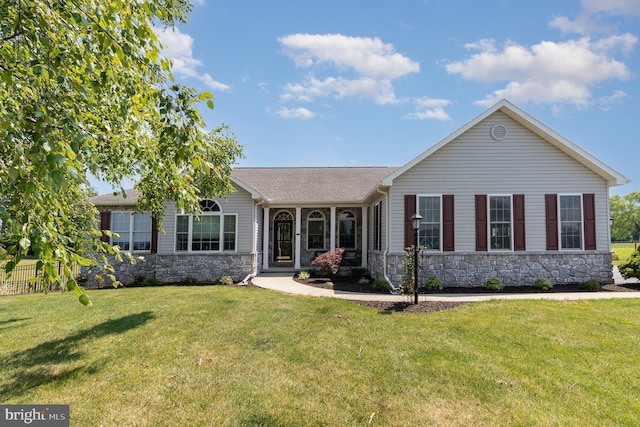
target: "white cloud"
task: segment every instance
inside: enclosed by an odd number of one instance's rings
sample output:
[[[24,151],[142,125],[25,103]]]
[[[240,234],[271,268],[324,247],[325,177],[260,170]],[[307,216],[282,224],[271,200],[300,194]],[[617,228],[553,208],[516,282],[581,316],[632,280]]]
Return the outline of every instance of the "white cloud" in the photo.
[[[306,102],[310,102],[317,98],[322,98],[332,96],[339,99],[346,98],[369,98],[382,105],[393,103],[397,101],[390,80],[376,80],[371,78],[365,77],[357,79],[349,79],[341,77],[330,77],[323,80],[319,80],[313,77],[309,77],[302,83],[289,83],[285,85],[284,90],[280,97],[284,100],[296,100]]]
[[[451,100],[441,99],[435,99],[426,97],[413,99],[416,111],[405,116],[406,119],[430,120],[447,121],[451,121],[450,116],[445,112],[444,107],[451,105]]]
[[[477,103],[481,105],[490,105],[503,97],[517,103],[527,102],[572,104],[579,107],[585,107],[593,101],[591,90],[595,84],[614,79],[623,80],[630,77],[628,66],[612,57],[617,51],[630,52],[638,40],[635,36],[628,34],[623,36],[614,36],[593,41],[587,37],[563,42],[543,41],[529,48],[509,41],[501,49],[486,41],[470,44],[465,47],[481,50],[464,60],[451,63],[445,66],[448,74],[458,74],[466,79],[479,82],[494,83],[504,81],[508,82],[504,88],[498,90]]]
[[[281,99],[309,102],[315,99],[329,97],[344,98],[348,97],[373,99],[376,103],[383,105],[397,102],[392,85],[393,80],[408,74],[420,72],[419,63],[395,51],[393,45],[384,43],[378,38],[352,37],[339,34],[314,35],[310,34],[293,34],[279,38],[279,42],[283,45],[285,54],[291,58],[298,67],[316,70],[324,66],[335,70],[336,75],[320,79],[311,74],[302,82],[285,84]]]
[[[640,16],[640,2],[637,0],[582,0],[582,6],[587,12],[592,14],[601,12],[613,15],[635,15]]]
[[[286,108],[282,108],[274,113],[282,118],[289,119],[309,119],[313,118],[317,116],[317,114],[313,112],[306,108],[296,108],[290,109]]]
[[[608,111],[612,108],[612,104],[616,103],[620,100],[625,98],[628,96],[625,92],[617,90],[612,95],[603,97],[599,99],[600,109],[604,111]]]
[[[179,76],[197,79],[211,89],[218,91],[229,91],[231,87],[223,83],[216,81],[209,73],[202,73],[197,69],[203,65],[198,59],[194,58],[192,52],[193,38],[189,35],[181,32],[175,28],[154,28],[163,46],[162,54],[171,61],[173,73]]]
[[[560,29],[564,33],[575,33],[583,35],[604,34],[612,34],[616,32],[616,25],[603,25],[602,22],[607,16],[640,16],[640,1],[636,0],[581,0],[582,9],[575,19],[573,20],[563,16],[554,17],[549,24],[552,28]]]
[[[378,38],[354,37],[337,34],[318,35],[306,34],[294,34],[279,38],[279,42],[285,47],[285,52],[300,67],[309,67],[315,64],[328,63],[342,70],[353,69],[357,74],[375,79],[394,79],[410,73],[419,71],[420,64],[396,52],[393,45],[384,43]]]

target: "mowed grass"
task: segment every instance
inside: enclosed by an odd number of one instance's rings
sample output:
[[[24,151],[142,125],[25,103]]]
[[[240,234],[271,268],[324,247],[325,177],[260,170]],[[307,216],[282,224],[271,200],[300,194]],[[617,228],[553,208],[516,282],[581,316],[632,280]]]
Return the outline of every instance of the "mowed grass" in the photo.
[[[619,265],[628,260],[632,253],[635,251],[635,247],[639,244],[635,243],[611,243],[611,250],[617,255],[618,259],[613,261],[613,264]]]
[[[70,293],[0,297],[0,403],[69,404],[72,426],[350,426],[354,425],[515,426],[615,426],[640,424],[640,300],[611,300],[568,302],[536,301],[496,301],[470,304],[431,314],[386,313],[341,300],[288,296],[263,289],[220,287],[168,287],[89,291],[94,307],[85,309]]]

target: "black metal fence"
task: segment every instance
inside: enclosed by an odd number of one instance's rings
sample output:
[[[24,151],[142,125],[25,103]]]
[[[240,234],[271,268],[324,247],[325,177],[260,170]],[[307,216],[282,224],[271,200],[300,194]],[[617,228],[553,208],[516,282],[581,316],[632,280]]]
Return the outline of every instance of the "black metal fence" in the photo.
[[[19,265],[14,268],[10,275],[5,273],[4,265],[0,265],[0,295],[14,295],[41,292],[44,290],[44,283],[42,271],[37,269],[35,263],[31,264]],[[79,274],[79,267],[75,267],[72,273],[74,277]],[[64,276],[62,266],[58,265],[58,274]],[[66,281],[66,277],[63,277],[63,281]]]

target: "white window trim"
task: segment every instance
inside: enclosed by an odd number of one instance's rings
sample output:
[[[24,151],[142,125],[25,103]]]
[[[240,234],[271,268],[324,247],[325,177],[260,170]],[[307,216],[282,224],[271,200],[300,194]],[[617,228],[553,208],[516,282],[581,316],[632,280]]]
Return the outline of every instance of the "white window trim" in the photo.
[[[129,225],[128,238],[130,249],[128,250],[124,250],[122,251],[133,253],[151,253],[151,246],[153,243],[153,217],[150,211],[145,211],[141,212],[129,211],[111,211],[111,219],[110,228],[113,229],[113,218],[115,214],[129,214]],[[149,231],[150,235],[150,241],[149,239],[150,249],[148,250],[133,250],[134,242],[133,238],[134,230],[134,214],[149,214],[151,219]],[[110,238],[110,244],[114,245],[113,244],[113,238]],[[119,235],[122,240],[122,236],[120,233],[114,232]]]
[[[220,209],[219,211],[207,212],[202,212],[196,217],[215,216],[220,217],[220,222],[219,241],[220,249],[216,250],[210,250],[202,251],[192,250],[193,222],[196,216],[191,214],[177,213],[174,216],[173,249],[173,253],[178,254],[207,254],[230,253],[238,253],[238,213],[226,213],[222,210],[222,206],[218,202],[214,200]],[[224,250],[224,234],[225,216],[231,216],[235,217],[235,226],[234,230],[235,240],[235,248],[232,250]],[[188,216],[187,250],[177,250],[177,221],[179,216]]]
[[[338,246],[336,247],[345,247],[345,249],[352,250],[357,249],[358,247],[357,216],[353,210],[349,209],[343,209],[337,216],[337,220],[338,218],[337,224],[338,230],[337,228]],[[347,248],[341,244],[340,237],[341,236],[340,229],[340,223],[343,221],[354,221],[354,247]],[[348,212],[352,214],[354,218],[342,219],[340,218],[343,213]]]
[[[424,248],[423,250],[429,253],[437,253],[442,252],[443,240],[443,205],[442,194],[417,194],[416,197],[416,207],[417,213],[419,213],[420,207],[420,198],[433,197],[438,197],[440,201],[439,224],[440,225],[439,230],[439,239],[440,245],[439,249],[428,249]],[[420,240],[420,236],[418,236],[418,243]]]
[[[514,252],[514,213],[513,194],[487,194],[487,248],[489,252]],[[510,249],[492,249],[491,244],[491,236],[490,232],[491,228],[491,197],[510,197]]]
[[[558,247],[559,251],[575,252],[584,250],[584,242],[585,238],[584,233],[584,208],[583,193],[557,193],[557,202],[558,238]],[[579,196],[580,200],[580,248],[562,248],[562,230],[561,207],[561,197],[565,196]]]
[[[320,210],[315,209],[307,215],[306,243],[307,249],[305,250],[311,251],[315,250],[316,251],[322,251],[326,250],[326,215]],[[323,229],[322,248],[309,248],[309,222],[323,222]],[[311,214],[315,212],[322,214],[322,219],[316,218],[310,218]]]

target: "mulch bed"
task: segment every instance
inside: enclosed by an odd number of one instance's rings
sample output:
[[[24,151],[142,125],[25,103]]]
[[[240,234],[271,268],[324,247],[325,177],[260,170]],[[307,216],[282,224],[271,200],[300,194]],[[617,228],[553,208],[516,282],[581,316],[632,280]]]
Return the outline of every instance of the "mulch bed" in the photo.
[[[386,312],[397,312],[420,313],[434,312],[448,309],[467,304],[467,302],[429,301],[421,301],[416,305],[409,301],[398,302],[376,301],[353,301],[359,304]],[[574,285],[556,285],[550,290],[545,291],[531,286],[507,286],[500,292],[490,290],[483,287],[447,287],[442,291],[421,293],[421,295],[436,294],[467,294],[471,293],[478,294],[506,294],[574,292],[595,292],[581,288],[576,284]],[[381,293],[373,289],[370,284],[361,284],[349,277],[339,277],[333,282],[328,278],[321,277],[304,280],[293,277],[297,281],[303,284],[316,287],[344,291],[370,293]],[[601,292],[625,292],[640,291],[640,283],[618,285],[612,284],[602,286]]]

